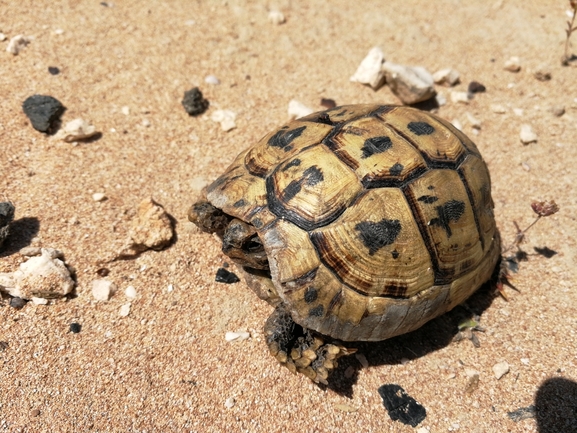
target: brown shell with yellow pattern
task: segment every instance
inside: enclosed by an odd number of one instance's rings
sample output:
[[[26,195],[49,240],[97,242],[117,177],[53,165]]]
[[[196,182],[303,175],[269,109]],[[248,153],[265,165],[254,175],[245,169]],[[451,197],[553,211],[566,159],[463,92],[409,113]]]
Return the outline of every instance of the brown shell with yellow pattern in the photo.
[[[281,302],[301,326],[344,341],[381,340],[412,331],[464,301],[490,278],[501,252],[494,218],[489,171],[475,144],[463,133],[441,118],[413,108],[398,106],[350,105],[312,114],[294,121],[267,135],[252,147],[240,154],[226,172],[206,189],[208,201],[227,214],[253,225],[262,241],[269,260],[270,276],[250,275],[247,281],[260,296],[274,303]]]

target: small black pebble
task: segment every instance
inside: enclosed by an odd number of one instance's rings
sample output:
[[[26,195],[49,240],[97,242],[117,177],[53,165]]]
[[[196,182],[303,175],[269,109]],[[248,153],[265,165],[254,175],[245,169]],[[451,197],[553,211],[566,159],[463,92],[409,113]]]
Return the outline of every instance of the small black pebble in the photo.
[[[57,67],[52,66],[48,67],[48,70],[51,75],[57,75],[61,72],[60,71],[58,67]]]
[[[383,405],[389,414],[390,418],[394,421],[398,420],[404,424],[408,424],[415,427],[426,418],[426,409],[413,398],[406,393],[403,388],[395,384],[389,384],[378,387],[378,392],[383,400]]]
[[[107,268],[99,268],[96,272],[99,276],[104,277],[108,276],[110,272],[111,271]]]
[[[56,99],[50,96],[42,95],[34,95],[27,98],[24,102],[22,107],[24,112],[31,122],[33,127],[40,132],[49,132],[66,108]]]
[[[70,332],[75,333],[75,334],[80,332],[82,327],[79,323],[76,322],[74,322],[69,325]]]
[[[202,94],[198,87],[192,89],[185,92],[182,104],[186,111],[189,115],[194,116],[199,115],[205,112],[209,105],[209,101],[203,98]]]
[[[8,347],[9,346],[8,342],[4,341],[0,341],[0,352],[3,351],[5,351]]]
[[[14,216],[15,206],[10,202],[1,202],[0,205],[0,248],[9,234],[9,228]]]
[[[486,87],[482,84],[478,82],[474,81],[473,81],[469,83],[468,90],[469,93],[481,93],[486,91]]]
[[[333,99],[323,98],[321,100],[321,106],[326,107],[324,108],[330,109],[334,108],[338,105],[336,103]]]
[[[11,298],[9,303],[11,307],[15,308],[16,309],[21,309],[26,305],[27,301],[24,299],[16,297],[12,298]]]
[[[235,274],[223,268],[219,268],[217,271],[215,281],[218,282],[228,284],[232,284],[240,281],[239,277]]]

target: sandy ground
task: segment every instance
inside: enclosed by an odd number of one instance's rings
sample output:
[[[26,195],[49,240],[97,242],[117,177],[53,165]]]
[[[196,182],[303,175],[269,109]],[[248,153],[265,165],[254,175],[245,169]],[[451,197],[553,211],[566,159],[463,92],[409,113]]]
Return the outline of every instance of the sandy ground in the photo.
[[[0,254],[0,272],[14,271],[24,258],[17,252],[26,245],[59,248],[77,272],[76,297],[46,305],[28,304],[20,310],[10,307],[6,296],[0,309],[0,391],[0,431],[19,432],[234,432],[412,431],[427,432],[577,432],[577,322],[576,261],[577,67],[562,67],[566,0],[500,1],[297,1],[119,1],[107,6],[97,1],[39,1],[0,1],[0,29],[8,38],[0,44],[0,195],[16,204],[16,215],[11,235]],[[481,315],[480,349],[467,340],[452,344],[462,307],[412,334],[382,343],[359,346],[369,366],[352,357],[342,364],[328,388],[319,386],[278,366],[263,344],[262,326],[272,308],[260,300],[242,282],[227,286],[214,281],[216,270],[226,261],[215,238],[200,233],[186,218],[186,212],[204,185],[217,177],[238,152],[287,120],[287,104],[293,97],[318,110],[323,96],[339,103],[399,103],[386,86],[377,92],[348,80],[372,46],[382,46],[388,60],[402,64],[424,66],[432,72],[449,66],[461,72],[461,82],[454,90],[464,91],[473,79],[488,87],[467,104],[452,103],[447,88],[436,88],[450,100],[437,113],[450,120],[458,119],[483,153],[491,171],[497,223],[505,240],[513,240],[516,220],[523,228],[535,219],[529,204],[534,200],[555,199],[561,212],[537,223],[522,246],[529,256],[515,276],[517,290],[505,289],[510,301],[481,292],[470,303]],[[120,289],[109,302],[94,302],[90,290],[102,261],[123,245],[137,203],[152,195],[176,220],[177,242],[162,252],[146,252],[136,259],[110,263],[108,276]],[[35,131],[21,110],[23,100],[36,93],[53,95],[67,107],[63,122],[82,116],[102,132],[101,138],[73,146]],[[383,384],[397,384],[426,408],[427,417],[416,429],[390,419],[376,390]],[[180,103],[184,91],[199,85],[211,104],[207,114],[189,118]],[[237,128],[225,133],[209,117],[217,109],[230,109],[237,114]],[[18,34],[34,37],[17,57],[4,51],[10,38]],[[536,143],[521,145],[519,134],[522,124],[530,124],[539,137]],[[127,318],[119,315],[128,285],[138,291]],[[515,421],[507,413],[535,405],[536,417]],[[225,331],[249,330],[251,339],[227,344]],[[511,56],[519,56],[522,68],[518,74],[503,70],[504,62]],[[284,12],[287,23],[274,26],[266,16],[272,8]],[[504,360],[511,366],[508,374],[497,380],[491,368]],[[543,66],[551,72],[551,81],[538,81],[532,73]],[[466,112],[482,122],[478,134],[473,133]],[[556,118],[549,109],[564,105],[566,114]],[[212,73],[222,84],[206,84],[204,78]],[[74,321],[82,325],[80,334],[68,331]],[[104,192],[108,200],[95,202],[94,192]],[[505,114],[494,113],[491,104],[505,106]],[[59,67],[60,75],[48,74],[51,66]],[[556,254],[537,254],[545,246]]]

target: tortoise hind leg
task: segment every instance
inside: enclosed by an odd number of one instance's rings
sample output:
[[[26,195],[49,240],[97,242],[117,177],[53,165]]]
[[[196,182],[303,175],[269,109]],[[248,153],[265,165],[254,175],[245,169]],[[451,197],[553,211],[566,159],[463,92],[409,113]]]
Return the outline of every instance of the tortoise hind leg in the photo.
[[[305,375],[315,382],[327,384],[327,379],[332,370],[337,367],[337,358],[354,353],[357,349],[348,349],[337,344],[325,343],[322,337],[303,327],[294,322],[291,316],[286,310],[283,305],[279,305],[267,320],[264,329],[267,344],[271,353],[280,363],[288,368],[293,373],[299,372]]]

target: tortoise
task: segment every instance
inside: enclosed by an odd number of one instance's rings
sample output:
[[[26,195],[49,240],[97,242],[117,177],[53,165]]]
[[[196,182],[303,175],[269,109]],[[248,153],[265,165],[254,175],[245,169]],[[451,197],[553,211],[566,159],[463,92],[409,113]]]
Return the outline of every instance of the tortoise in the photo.
[[[379,341],[412,331],[463,302],[491,277],[500,256],[500,241],[494,217],[490,177],[487,167],[475,144],[462,132],[440,117],[410,107],[386,105],[347,105],[312,114],[293,121],[270,133],[238,156],[226,171],[204,190],[202,199],[191,207],[187,217],[203,231],[217,234],[222,240],[222,249],[243,271],[247,283],[259,297],[276,307],[263,328],[271,355],[293,372],[303,373],[316,382],[326,383],[339,357],[355,352],[345,346],[350,341]]]

